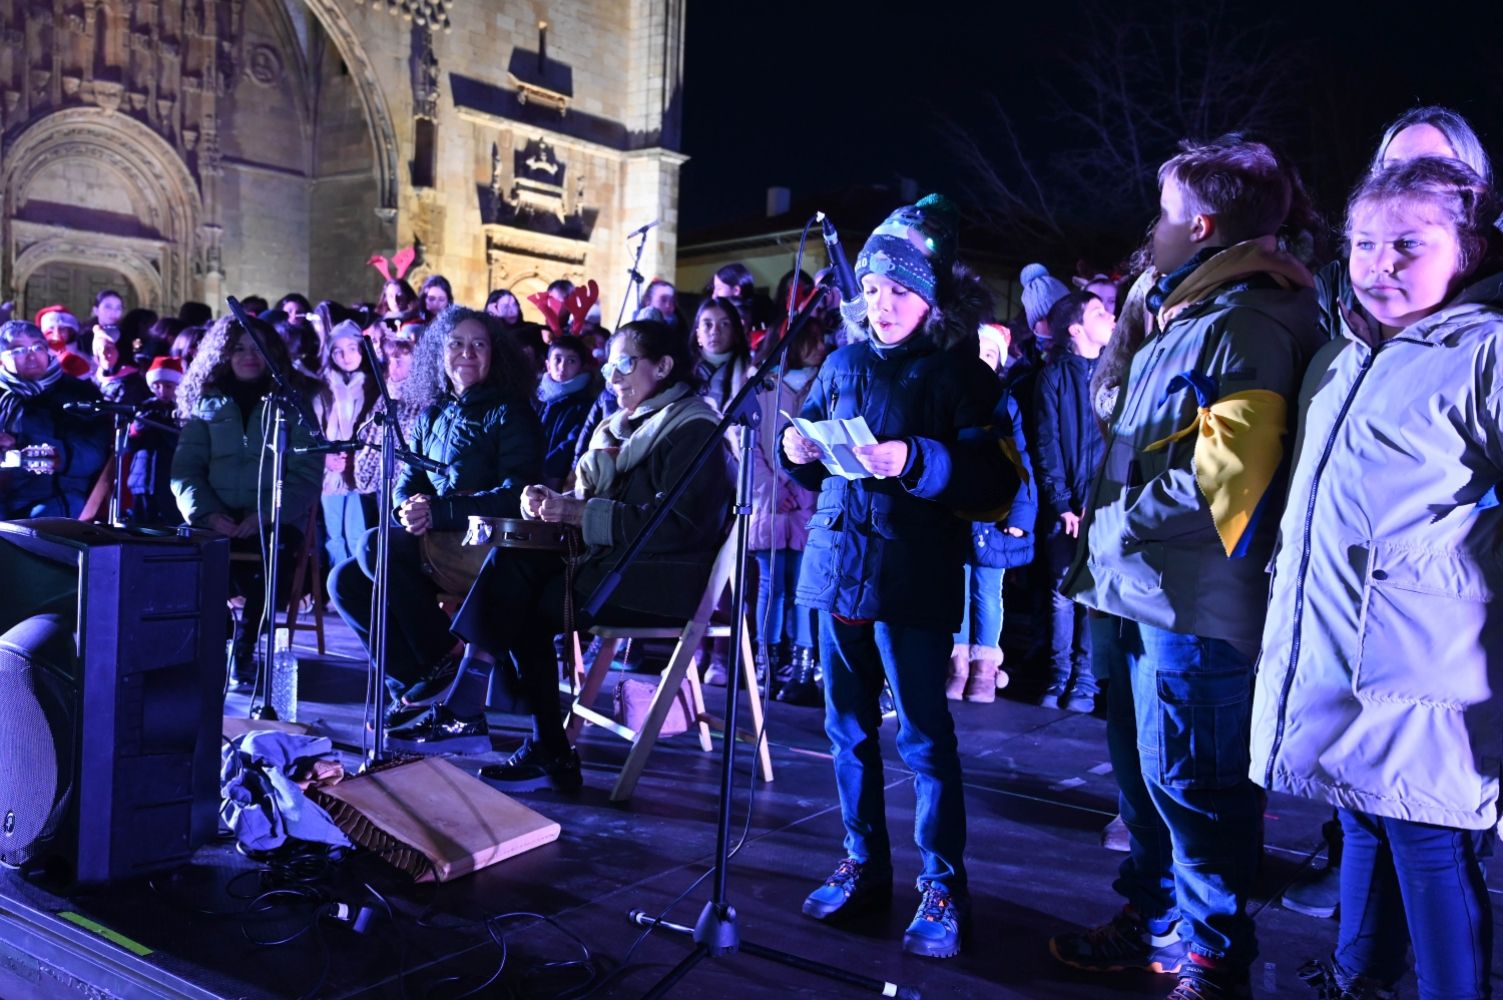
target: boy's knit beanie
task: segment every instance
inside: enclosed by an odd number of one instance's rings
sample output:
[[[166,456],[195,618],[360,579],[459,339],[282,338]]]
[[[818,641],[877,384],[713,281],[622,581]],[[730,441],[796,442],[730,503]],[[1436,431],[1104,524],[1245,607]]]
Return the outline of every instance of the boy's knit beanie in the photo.
[[[854,271],[858,283],[865,274],[882,275],[917,294],[932,307],[937,304],[937,275],[954,263],[957,229],[957,214],[953,205],[941,195],[930,194],[914,205],[902,207],[892,212],[873,232],[856,259]]]
[[[1045,319],[1054,304],[1070,292],[1064,283],[1050,275],[1046,266],[1038,263],[1031,263],[1023,268],[1020,275],[1022,287],[1022,301],[1028,324],[1031,329],[1041,320]]]

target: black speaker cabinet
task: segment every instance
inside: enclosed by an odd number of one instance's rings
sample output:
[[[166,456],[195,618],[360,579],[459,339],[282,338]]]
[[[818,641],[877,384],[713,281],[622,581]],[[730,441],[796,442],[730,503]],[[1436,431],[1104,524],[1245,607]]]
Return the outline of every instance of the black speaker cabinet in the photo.
[[[102,883],[179,865],[217,832],[218,784],[226,655],[227,540],[207,532],[145,532],[50,518],[0,524],[0,748],[0,862],[48,871],[73,884]]]

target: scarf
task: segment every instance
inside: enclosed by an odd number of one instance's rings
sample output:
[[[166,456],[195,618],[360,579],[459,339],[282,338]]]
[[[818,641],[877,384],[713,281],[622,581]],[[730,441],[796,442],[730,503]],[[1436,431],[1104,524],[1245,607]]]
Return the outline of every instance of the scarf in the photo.
[[[550,375],[544,374],[538,385],[537,394],[539,401],[545,404],[550,404],[584,389],[589,383],[592,377],[590,372],[583,372],[571,379],[561,383],[554,380]]]
[[[643,462],[659,440],[681,425],[700,420],[718,423],[716,411],[684,383],[679,383],[659,392],[641,404],[631,413],[619,410],[600,424],[592,436],[589,449],[581,458],[576,469],[576,496],[582,499],[598,497],[611,498],[613,489],[623,475]]]
[[[48,367],[41,377],[35,380],[25,379],[0,367],[0,429],[13,433],[18,429],[17,425],[26,400],[39,396],[58,382],[64,375],[60,364],[54,356],[49,361]]]
[[[720,353],[705,351],[701,351],[701,357],[712,367],[718,369],[735,356],[735,352],[731,351]]]

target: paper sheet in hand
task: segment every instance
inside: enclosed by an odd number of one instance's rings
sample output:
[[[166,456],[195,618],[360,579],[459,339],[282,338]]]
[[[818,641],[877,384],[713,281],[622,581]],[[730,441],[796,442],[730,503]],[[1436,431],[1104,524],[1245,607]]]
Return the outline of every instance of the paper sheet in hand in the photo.
[[[849,479],[865,478],[873,475],[857,458],[852,449],[858,445],[873,445],[878,444],[862,415],[849,419],[836,419],[814,422],[793,416],[784,411],[783,415],[791,421],[804,436],[817,443],[821,449],[821,461],[831,473]]]

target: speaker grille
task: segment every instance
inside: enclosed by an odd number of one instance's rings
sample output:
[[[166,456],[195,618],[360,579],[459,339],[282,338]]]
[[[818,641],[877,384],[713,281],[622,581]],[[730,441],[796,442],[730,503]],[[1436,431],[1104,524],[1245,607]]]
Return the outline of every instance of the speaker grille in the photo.
[[[40,843],[51,833],[62,811],[59,790],[59,755],[48,717],[38,697],[33,666],[26,656],[0,645],[0,743],[6,748],[0,755],[0,863],[17,867],[30,859]]]

